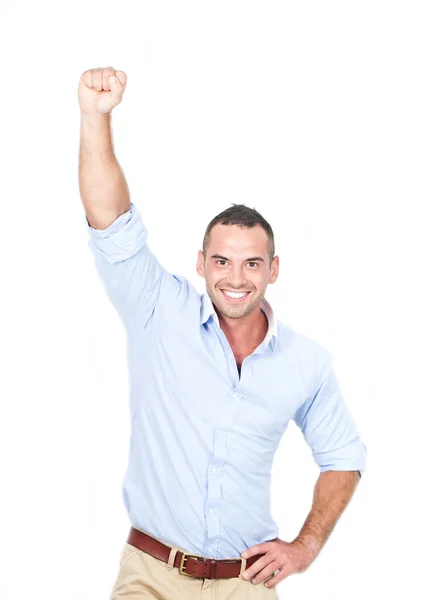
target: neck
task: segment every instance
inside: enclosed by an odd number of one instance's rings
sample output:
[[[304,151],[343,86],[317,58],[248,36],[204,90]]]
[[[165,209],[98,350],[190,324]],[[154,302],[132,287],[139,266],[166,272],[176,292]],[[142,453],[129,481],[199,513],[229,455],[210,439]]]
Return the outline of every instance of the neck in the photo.
[[[216,311],[218,316],[220,326],[227,338],[231,346],[248,347],[257,347],[264,339],[267,333],[269,325],[266,314],[261,310],[259,306],[248,315],[235,319],[229,318]]]

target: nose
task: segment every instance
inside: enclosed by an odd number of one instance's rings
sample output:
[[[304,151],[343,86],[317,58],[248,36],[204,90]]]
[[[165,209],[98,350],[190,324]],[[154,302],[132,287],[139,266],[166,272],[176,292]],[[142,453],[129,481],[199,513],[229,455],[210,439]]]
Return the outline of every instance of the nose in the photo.
[[[243,265],[239,266],[238,264],[234,264],[231,271],[230,276],[229,286],[234,290],[238,290],[239,288],[244,289],[250,289],[247,285],[247,280],[245,276],[244,271]]]

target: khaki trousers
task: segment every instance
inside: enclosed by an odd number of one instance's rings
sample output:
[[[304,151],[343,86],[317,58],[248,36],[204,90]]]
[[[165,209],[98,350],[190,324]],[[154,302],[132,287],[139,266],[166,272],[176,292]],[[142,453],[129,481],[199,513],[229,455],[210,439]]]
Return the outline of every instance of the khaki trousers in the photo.
[[[189,577],[180,574],[178,568],[172,566],[177,550],[185,551],[173,545],[168,564],[131,545],[126,542],[121,552],[119,570],[110,600],[143,600],[147,599],[168,600],[279,600],[276,587],[266,588],[263,581],[254,585],[250,580],[242,579],[241,575],[245,568],[245,561],[243,558],[240,576],[226,579],[209,579]]]

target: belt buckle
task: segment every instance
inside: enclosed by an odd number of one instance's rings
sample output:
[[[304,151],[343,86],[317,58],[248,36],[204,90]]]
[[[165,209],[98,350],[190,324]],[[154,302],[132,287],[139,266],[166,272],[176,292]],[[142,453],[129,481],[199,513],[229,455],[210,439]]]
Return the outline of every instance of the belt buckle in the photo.
[[[186,572],[187,571],[184,571],[185,566],[184,564],[188,557],[194,558],[205,559],[205,557],[198,555],[183,552],[182,555],[180,562],[179,569],[179,573],[182,575],[197,578],[197,576]]]

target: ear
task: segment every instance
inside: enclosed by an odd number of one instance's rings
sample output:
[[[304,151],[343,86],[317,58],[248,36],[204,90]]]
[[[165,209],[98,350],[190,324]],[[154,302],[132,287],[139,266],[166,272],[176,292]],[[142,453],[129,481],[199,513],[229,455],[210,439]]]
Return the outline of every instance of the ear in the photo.
[[[270,276],[268,284],[269,283],[273,283],[277,280],[279,272],[279,256],[275,256],[272,260],[270,268]]]
[[[197,274],[204,278],[205,278],[204,267],[204,256],[203,252],[199,249],[197,259],[196,268]]]

